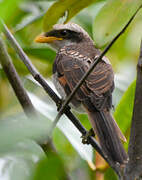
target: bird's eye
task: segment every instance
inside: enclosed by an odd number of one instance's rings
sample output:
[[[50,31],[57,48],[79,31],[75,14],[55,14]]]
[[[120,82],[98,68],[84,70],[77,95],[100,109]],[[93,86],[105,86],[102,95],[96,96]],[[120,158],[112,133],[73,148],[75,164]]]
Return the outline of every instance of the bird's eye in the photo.
[[[63,30],[59,33],[63,36],[66,36],[68,32],[66,31],[68,30]]]

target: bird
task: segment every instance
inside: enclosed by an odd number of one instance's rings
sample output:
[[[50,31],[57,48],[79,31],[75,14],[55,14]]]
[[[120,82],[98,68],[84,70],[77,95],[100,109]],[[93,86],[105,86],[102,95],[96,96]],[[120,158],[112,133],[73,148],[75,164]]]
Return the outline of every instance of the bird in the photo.
[[[127,154],[122,144],[121,140],[126,142],[126,138],[122,133],[117,124],[111,113],[112,105],[112,93],[115,87],[114,82],[114,73],[110,62],[108,58],[104,56],[95,67],[85,80],[81,86],[76,92],[74,96],[71,101],[71,105],[77,110],[81,112],[82,110],[87,113],[95,135],[97,135],[100,144],[103,151],[105,155],[111,157],[112,162],[122,165],[126,163],[128,159]],[[101,53],[101,51],[95,46],[94,42],[86,31],[82,27],[74,23],[70,22],[65,24],[55,24],[50,31],[44,33],[40,35],[35,38],[35,42],[40,43],[47,43],[58,52],[57,53],[53,66],[53,82],[57,90],[61,96],[63,100],[71,93],[82,77],[86,73],[93,62],[98,58]]]

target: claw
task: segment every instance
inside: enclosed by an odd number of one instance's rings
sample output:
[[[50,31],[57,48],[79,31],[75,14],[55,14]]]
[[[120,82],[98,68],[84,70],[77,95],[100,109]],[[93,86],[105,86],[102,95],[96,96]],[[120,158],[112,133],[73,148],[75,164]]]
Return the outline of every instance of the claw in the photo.
[[[56,105],[57,105],[57,110],[58,112],[61,108],[64,101],[64,100],[61,99]]]
[[[81,136],[82,140],[82,143],[85,144],[89,144],[88,139],[89,136],[95,137],[95,134],[92,128],[85,134],[87,135],[83,135]]]

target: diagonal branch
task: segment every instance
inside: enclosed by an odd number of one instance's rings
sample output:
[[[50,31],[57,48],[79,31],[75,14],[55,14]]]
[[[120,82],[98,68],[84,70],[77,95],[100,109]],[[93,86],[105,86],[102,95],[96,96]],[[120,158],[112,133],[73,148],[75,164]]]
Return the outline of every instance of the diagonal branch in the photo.
[[[140,6],[133,15],[128,22],[124,27],[114,38],[108,45],[96,60],[94,60],[94,61],[88,70],[84,75],[79,82],[75,87],[74,89],[66,99],[62,106],[53,123],[52,128],[53,129],[54,129],[58,121],[62,115],[66,108],[66,107],[69,103],[75,94],[77,90],[78,90],[85,80],[95,67],[101,60],[102,58],[108,51],[115,42],[125,31],[134,18],[140,9],[142,7]]]
[[[26,66],[29,71],[32,75],[35,80],[39,82],[39,83],[48,94],[51,98],[57,105],[61,103],[61,99],[58,96],[50,87],[47,83],[45,79],[41,76],[35,67],[33,66],[28,57],[24,52],[14,37],[10,32],[6,26],[7,25],[3,24],[4,32],[4,33],[8,40],[19,56],[20,58]],[[89,136],[88,137],[88,143],[92,145],[92,146],[109,164],[114,170],[117,174],[119,174],[119,170],[115,163],[110,160],[112,159],[106,156],[105,156],[100,146],[96,140],[93,137]],[[87,133],[86,129],[82,125],[78,119],[74,116],[70,110],[70,108],[68,105],[65,112],[64,112],[65,114],[71,121],[81,133],[82,135],[86,135]]]
[[[136,179],[142,177],[142,41],[141,44],[140,54],[137,66],[137,74],[136,87],[134,105],[133,114],[131,128],[131,132],[129,146],[128,151],[129,157],[129,161],[126,167],[126,169],[125,180],[131,180]]]

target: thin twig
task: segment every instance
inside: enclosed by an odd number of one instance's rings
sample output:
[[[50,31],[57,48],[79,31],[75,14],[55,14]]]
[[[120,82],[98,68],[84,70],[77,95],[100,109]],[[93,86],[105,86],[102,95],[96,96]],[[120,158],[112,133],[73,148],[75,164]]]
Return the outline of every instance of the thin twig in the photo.
[[[75,94],[76,92],[83,83],[88,76],[99,62],[100,62],[102,58],[108,51],[114,43],[125,31],[134,18],[137,13],[141,7],[139,7],[135,13],[133,15],[128,22],[124,27],[114,38],[108,45],[104,50],[99,56],[97,59],[95,59],[93,63],[88,70],[81,79],[75,87],[74,89],[66,99],[63,104],[54,121],[52,127],[52,129],[54,129],[58,121],[62,115],[66,108],[66,107],[69,103]]]
[[[6,36],[8,40],[19,56],[28,69],[30,73],[31,73],[35,80],[37,80],[39,83],[44,89],[52,99],[57,105],[60,103],[61,103],[61,99],[58,96],[50,87],[47,83],[45,79],[41,76],[37,70],[31,63],[29,59],[20,46],[14,37],[10,32],[6,26],[5,24],[4,26],[4,33]],[[118,172],[119,174],[118,169],[114,163],[109,158],[105,156],[100,146],[96,140],[93,137],[89,136],[88,137],[88,143],[90,143],[95,150],[105,159],[118,175]],[[86,135],[87,133],[86,129],[82,125],[78,119],[71,113],[70,108],[68,105],[65,112],[64,112],[65,114],[71,121],[81,133],[82,135]]]

